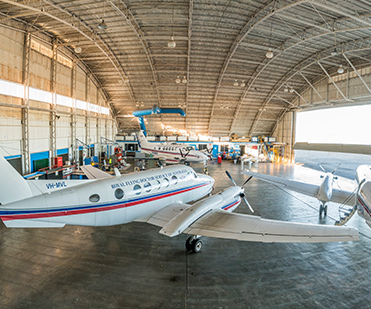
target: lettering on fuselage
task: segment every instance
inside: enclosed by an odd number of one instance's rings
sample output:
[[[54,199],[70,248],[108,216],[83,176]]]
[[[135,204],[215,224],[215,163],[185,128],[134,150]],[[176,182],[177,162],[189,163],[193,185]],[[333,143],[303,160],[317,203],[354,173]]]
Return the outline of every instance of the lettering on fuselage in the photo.
[[[52,189],[63,188],[67,187],[67,185],[63,180],[63,182],[47,183],[46,186],[47,189]]]
[[[176,171],[174,172],[161,174],[143,178],[131,180],[115,184],[111,184],[111,188],[114,189],[121,187],[125,187],[143,183],[146,182],[165,178],[170,177],[174,175],[178,175],[179,179],[184,179],[189,171],[185,169],[183,170]]]

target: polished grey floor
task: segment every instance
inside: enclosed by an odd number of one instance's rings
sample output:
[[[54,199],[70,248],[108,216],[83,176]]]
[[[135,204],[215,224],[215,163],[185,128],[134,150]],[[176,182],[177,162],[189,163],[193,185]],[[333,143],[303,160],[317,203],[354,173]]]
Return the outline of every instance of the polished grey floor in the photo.
[[[77,227],[71,226],[60,229],[6,229],[1,222],[0,233],[0,308],[370,308],[371,304],[368,298],[369,279],[371,274],[371,230],[356,214],[349,224],[360,228],[362,233],[360,242],[317,244],[264,244],[205,238],[203,252],[195,254],[184,251],[185,235],[170,239],[158,233],[159,228],[147,224],[135,223],[119,226],[100,228]],[[336,203],[329,206],[329,216],[321,221],[318,216],[318,202],[310,198],[280,190],[269,184],[253,179],[245,186],[248,200],[262,217],[283,220],[327,224],[332,225],[338,216]],[[251,170],[320,183],[319,173],[298,165],[259,164]],[[221,165],[210,165],[210,175],[216,179],[215,192],[231,184],[224,171],[229,170],[237,183],[241,184],[246,177],[240,174],[241,166],[224,160]],[[340,179],[338,185],[350,188],[355,184],[350,180]],[[236,211],[248,214],[247,206],[241,205]]]

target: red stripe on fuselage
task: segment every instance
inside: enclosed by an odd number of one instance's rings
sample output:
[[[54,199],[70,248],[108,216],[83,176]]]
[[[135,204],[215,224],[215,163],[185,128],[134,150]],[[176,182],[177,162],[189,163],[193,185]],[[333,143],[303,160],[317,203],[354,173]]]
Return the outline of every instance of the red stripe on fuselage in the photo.
[[[142,200],[124,203],[122,204],[109,206],[105,206],[98,208],[80,209],[66,211],[53,212],[34,214],[6,215],[0,217],[4,221],[24,219],[34,219],[41,218],[54,217],[74,215],[92,213],[104,211],[112,210],[134,206],[150,202],[164,198],[187,192],[196,189],[200,188],[209,184],[207,183],[202,185],[192,188],[185,189],[178,192],[174,192]]]

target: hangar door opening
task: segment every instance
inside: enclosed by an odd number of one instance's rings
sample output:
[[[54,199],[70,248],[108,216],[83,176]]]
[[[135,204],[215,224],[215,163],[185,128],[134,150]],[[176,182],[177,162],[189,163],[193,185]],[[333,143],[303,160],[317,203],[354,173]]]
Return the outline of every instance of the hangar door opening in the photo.
[[[362,105],[364,106],[346,107],[334,108],[304,112],[298,112],[296,122],[296,142],[323,143],[358,144],[366,144],[371,145],[371,120],[371,105]]]
[[[296,142],[320,143],[339,144],[348,144],[371,145],[371,105],[365,105],[361,106],[334,108],[297,113],[296,132]],[[339,169],[345,177],[352,179],[356,176],[355,172],[357,167],[362,164],[371,164],[371,156],[351,153],[341,153],[298,150],[295,150],[295,162],[304,164],[306,166],[320,171],[319,164],[323,165],[326,170],[333,170],[336,166],[340,165]]]

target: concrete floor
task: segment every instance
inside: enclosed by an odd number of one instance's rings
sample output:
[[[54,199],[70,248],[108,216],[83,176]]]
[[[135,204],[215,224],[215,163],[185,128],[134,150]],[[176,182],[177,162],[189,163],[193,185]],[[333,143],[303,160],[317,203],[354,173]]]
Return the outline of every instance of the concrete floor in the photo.
[[[205,238],[203,251],[195,255],[184,251],[185,235],[170,239],[158,233],[159,227],[138,223],[102,228],[94,228],[69,226],[62,229],[6,229],[2,223],[0,229],[0,308],[370,308],[370,303],[367,296],[371,271],[370,255],[371,249],[371,230],[356,214],[349,224],[359,228],[363,234],[359,242],[319,244],[264,244]],[[318,220],[318,201],[299,194],[285,192],[269,184],[253,179],[246,186],[247,199],[262,217],[291,221],[332,224],[338,216],[336,204],[329,205],[329,218]],[[297,165],[260,164],[251,170],[316,182],[320,182],[319,173]],[[232,184],[224,173],[227,168],[239,185],[247,177],[240,174],[241,167],[225,160],[221,165],[210,165],[210,173],[216,180],[215,192]],[[349,180],[340,180],[341,186],[352,187],[353,183]],[[248,208],[242,204],[236,211],[248,214]]]

